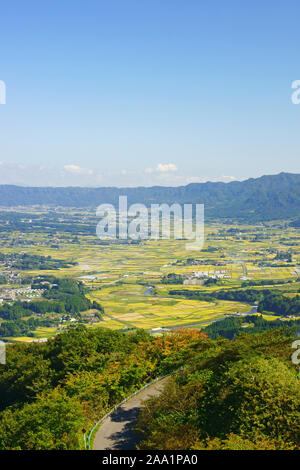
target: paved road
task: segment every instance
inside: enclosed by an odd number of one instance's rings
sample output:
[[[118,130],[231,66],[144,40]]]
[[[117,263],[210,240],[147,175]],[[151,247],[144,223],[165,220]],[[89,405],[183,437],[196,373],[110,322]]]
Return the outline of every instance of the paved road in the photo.
[[[150,397],[159,396],[164,386],[168,379],[168,377],[153,384],[142,391],[123,405],[120,407],[107,418],[100,427],[95,437],[93,447],[94,450],[134,450],[140,438],[133,430],[132,428],[136,421],[139,411],[144,406],[142,402]]]

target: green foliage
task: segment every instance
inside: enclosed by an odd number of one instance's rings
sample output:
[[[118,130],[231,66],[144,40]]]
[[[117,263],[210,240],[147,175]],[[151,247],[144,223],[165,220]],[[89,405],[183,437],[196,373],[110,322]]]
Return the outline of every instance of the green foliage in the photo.
[[[172,379],[160,399],[152,399],[140,416],[138,428],[145,436],[139,448],[147,449],[300,449],[300,390],[295,368],[290,360],[290,351],[292,338],[277,330],[257,335],[243,335],[234,342],[222,339],[205,343],[199,346],[185,368]]]
[[[163,275],[161,282],[164,284],[183,284],[183,281],[184,279],[182,275],[173,273],[170,273],[164,276]]]
[[[241,287],[260,286],[280,285],[283,284],[290,284],[296,281],[299,282],[298,278],[294,279],[257,279],[244,281],[241,283]]]
[[[208,293],[198,290],[193,290],[183,289],[181,290],[173,290],[169,291],[169,295],[181,296],[185,297],[189,299],[193,299],[210,302],[216,300],[225,300],[232,301],[245,302],[251,304],[258,301],[262,300],[266,293],[272,293],[268,290],[244,289],[232,289],[216,291]]]
[[[68,397],[66,393],[58,388],[49,393],[38,395],[36,401],[29,404],[25,404],[22,408],[15,411],[9,408],[2,413],[0,427],[0,449],[41,450],[48,450],[52,449],[61,450],[73,450],[81,448],[82,435],[81,432],[84,422],[84,416],[80,402],[75,398]]]
[[[0,253],[0,261],[11,268],[22,270],[32,270],[37,269],[42,270],[57,269],[70,267],[72,265],[77,264],[72,262],[68,262],[64,260],[54,259],[50,256],[46,256],[31,255],[27,253],[21,253],[23,254],[16,253],[6,254]]]
[[[100,328],[89,330],[83,327],[79,327],[69,332],[60,334],[43,344],[15,344],[7,346],[7,364],[0,367],[0,449],[79,449],[82,445],[82,427],[88,429],[115,404],[161,373],[161,369],[168,366],[163,362],[173,353],[177,354],[177,361],[180,367],[188,355],[186,351],[201,338],[201,334],[177,332],[171,335],[169,341],[152,337],[143,330],[127,334]]]
[[[295,228],[300,228],[300,218],[299,218],[295,220],[290,224],[290,225]]]
[[[4,303],[0,305],[0,318],[8,321],[1,323],[0,330],[0,337],[33,336],[32,331],[39,326],[50,326],[55,320],[39,318],[30,318],[25,321],[20,319],[36,314],[44,315],[50,313],[72,314],[74,316],[80,317],[80,313],[91,308],[96,309],[100,318],[104,311],[102,306],[97,301],[91,302],[85,295],[85,289],[82,283],[67,278],[58,279],[52,276],[42,276],[33,281],[32,288],[45,288],[43,296],[43,299],[22,302],[16,301],[10,304]]]
[[[294,297],[290,298],[279,294],[270,293],[264,296],[263,300],[259,303],[258,310],[261,312],[268,311],[276,313],[282,315],[296,315],[300,313],[300,296],[298,295]]]
[[[223,300],[243,302],[250,303],[248,304],[258,303],[258,311],[261,312],[267,311],[277,313],[283,316],[292,315],[296,315],[300,313],[300,296],[296,296],[291,298],[283,295],[282,291],[274,289],[257,289],[251,288],[249,289],[231,289],[216,291],[210,293],[206,293],[202,291],[184,289],[178,290],[170,290],[168,294],[176,296],[182,296],[191,299],[197,299],[197,300],[210,302],[216,300]]]
[[[53,372],[50,368],[50,361],[45,358],[44,349],[41,345],[35,344],[27,345],[22,343],[11,346],[7,345],[7,358],[5,366],[1,366],[0,373],[0,410],[8,406],[19,403],[27,402],[31,402],[37,394],[48,390],[51,385]]]
[[[232,340],[236,338],[241,332],[248,334],[252,334],[261,333],[268,330],[277,329],[281,329],[287,333],[285,334],[291,334],[295,329],[298,333],[300,330],[300,320],[280,321],[279,319],[274,321],[266,320],[261,316],[253,315],[248,315],[241,317],[229,317],[209,325],[203,331],[212,339],[216,339],[220,336]]]
[[[43,344],[16,344],[7,346],[7,364],[0,368],[0,449],[80,449],[82,445],[82,428],[87,429],[110,408],[157,375],[177,370],[160,397],[151,399],[140,416],[138,427],[143,433],[142,449],[300,449],[300,390],[295,367],[290,360],[292,337],[285,332],[276,329],[259,334],[241,335],[234,341],[223,339],[212,340],[196,330],[181,330],[155,338],[142,330],[126,334],[101,328],[90,330],[81,327],[61,334]]]

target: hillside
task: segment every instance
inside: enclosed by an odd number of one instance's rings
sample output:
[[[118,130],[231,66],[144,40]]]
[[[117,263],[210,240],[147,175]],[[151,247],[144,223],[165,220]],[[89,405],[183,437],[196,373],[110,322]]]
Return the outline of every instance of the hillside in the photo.
[[[169,341],[152,337],[143,330],[128,334],[101,328],[89,330],[81,326],[68,332],[62,333],[42,344],[33,343],[7,344],[7,364],[0,366],[0,450],[78,450],[83,448],[83,428],[88,430],[115,405],[158,376],[164,375],[181,366],[192,353],[192,346],[207,338],[202,333],[191,330],[181,330],[168,336]]]
[[[1,206],[9,207],[21,205],[53,205],[57,206],[94,208],[103,203],[118,204],[118,196],[127,195],[129,204],[136,203],[142,203],[148,206],[152,203],[201,203],[205,204],[206,217],[217,217],[234,218],[252,221],[293,218],[299,216],[300,198],[300,174],[281,173],[277,175],[264,176],[254,179],[252,178],[241,182],[237,181],[228,183],[217,182],[195,183],[179,187],[150,187],[122,188],[107,187],[101,188],[66,187],[21,187],[10,185],[0,185],[0,196]]]
[[[278,329],[260,334],[242,335],[235,341],[220,339],[212,341],[203,341],[194,346],[194,356],[186,362],[185,367],[170,379],[161,396],[148,402],[139,419],[138,430],[143,433],[143,439],[139,446],[140,449],[175,450],[191,449],[196,450],[288,450],[299,449],[300,439],[300,391],[296,368],[290,360],[291,339]]]
[[[220,338],[213,341],[200,331],[190,329],[179,330],[160,337],[154,337],[142,330],[129,334],[99,328],[93,330],[79,327],[68,332],[62,333],[45,343],[17,344],[7,345],[7,364],[0,367],[0,450],[78,450],[83,448],[83,429],[88,430],[112,407],[156,377],[172,373],[162,395],[148,403],[141,415],[137,427],[143,433],[140,448],[148,450],[229,449],[300,449],[300,390],[297,378],[297,368],[291,361],[291,346],[294,336],[290,336],[288,331],[273,330],[258,334],[243,334],[235,342]]]

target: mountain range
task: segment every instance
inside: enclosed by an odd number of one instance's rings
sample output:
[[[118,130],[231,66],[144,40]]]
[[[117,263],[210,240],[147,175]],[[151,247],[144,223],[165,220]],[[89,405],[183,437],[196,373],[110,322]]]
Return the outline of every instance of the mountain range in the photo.
[[[295,218],[299,217],[300,201],[300,174],[282,173],[275,175],[267,175],[242,181],[236,181],[228,183],[218,182],[193,183],[185,186],[175,187],[165,187],[161,186],[125,188],[107,187],[92,188],[76,187],[25,187],[10,185],[0,185],[0,206],[5,207],[43,205],[85,208],[96,208],[99,204],[106,203],[118,205],[118,196],[127,194],[128,204],[141,203],[149,206],[153,203],[163,204],[186,203],[204,203],[206,217],[219,218],[233,218],[252,221]]]

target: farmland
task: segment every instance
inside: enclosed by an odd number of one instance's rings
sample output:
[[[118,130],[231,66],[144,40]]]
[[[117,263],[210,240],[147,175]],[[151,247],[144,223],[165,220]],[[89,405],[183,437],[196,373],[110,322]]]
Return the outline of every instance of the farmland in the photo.
[[[66,277],[81,281],[86,288],[88,300],[99,302],[105,310],[100,320],[87,323],[88,327],[102,326],[110,329],[123,330],[142,328],[149,330],[192,325],[201,328],[209,323],[233,314],[250,312],[252,305],[242,302],[224,300],[202,301],[169,295],[171,289],[200,290],[208,293],[222,289],[241,288],[250,283],[259,285],[262,281],[273,288],[284,286],[285,292],[295,295],[299,291],[300,239],[299,229],[293,228],[284,222],[251,225],[225,224],[218,221],[207,221],[205,228],[205,245],[201,251],[185,250],[185,240],[147,240],[137,243],[100,242],[92,230],[96,223],[94,215],[86,211],[73,211],[69,209],[60,209],[50,230],[47,225],[47,213],[33,208],[31,214],[27,209],[22,214],[22,224],[39,221],[39,231],[10,230],[2,212],[0,239],[0,249],[5,261],[26,255],[38,257],[43,268],[19,269],[1,264],[0,275],[7,278],[1,286],[1,294],[15,291],[29,279],[50,275],[60,278]],[[52,327],[38,327],[31,337],[6,338],[10,340],[30,341],[50,337],[60,330]],[[173,286],[162,283],[162,278],[170,274],[181,275],[183,284]],[[67,328],[73,326],[67,320],[62,327]],[[59,266],[54,269],[46,269],[52,265]],[[72,219],[75,225],[71,231]]]

